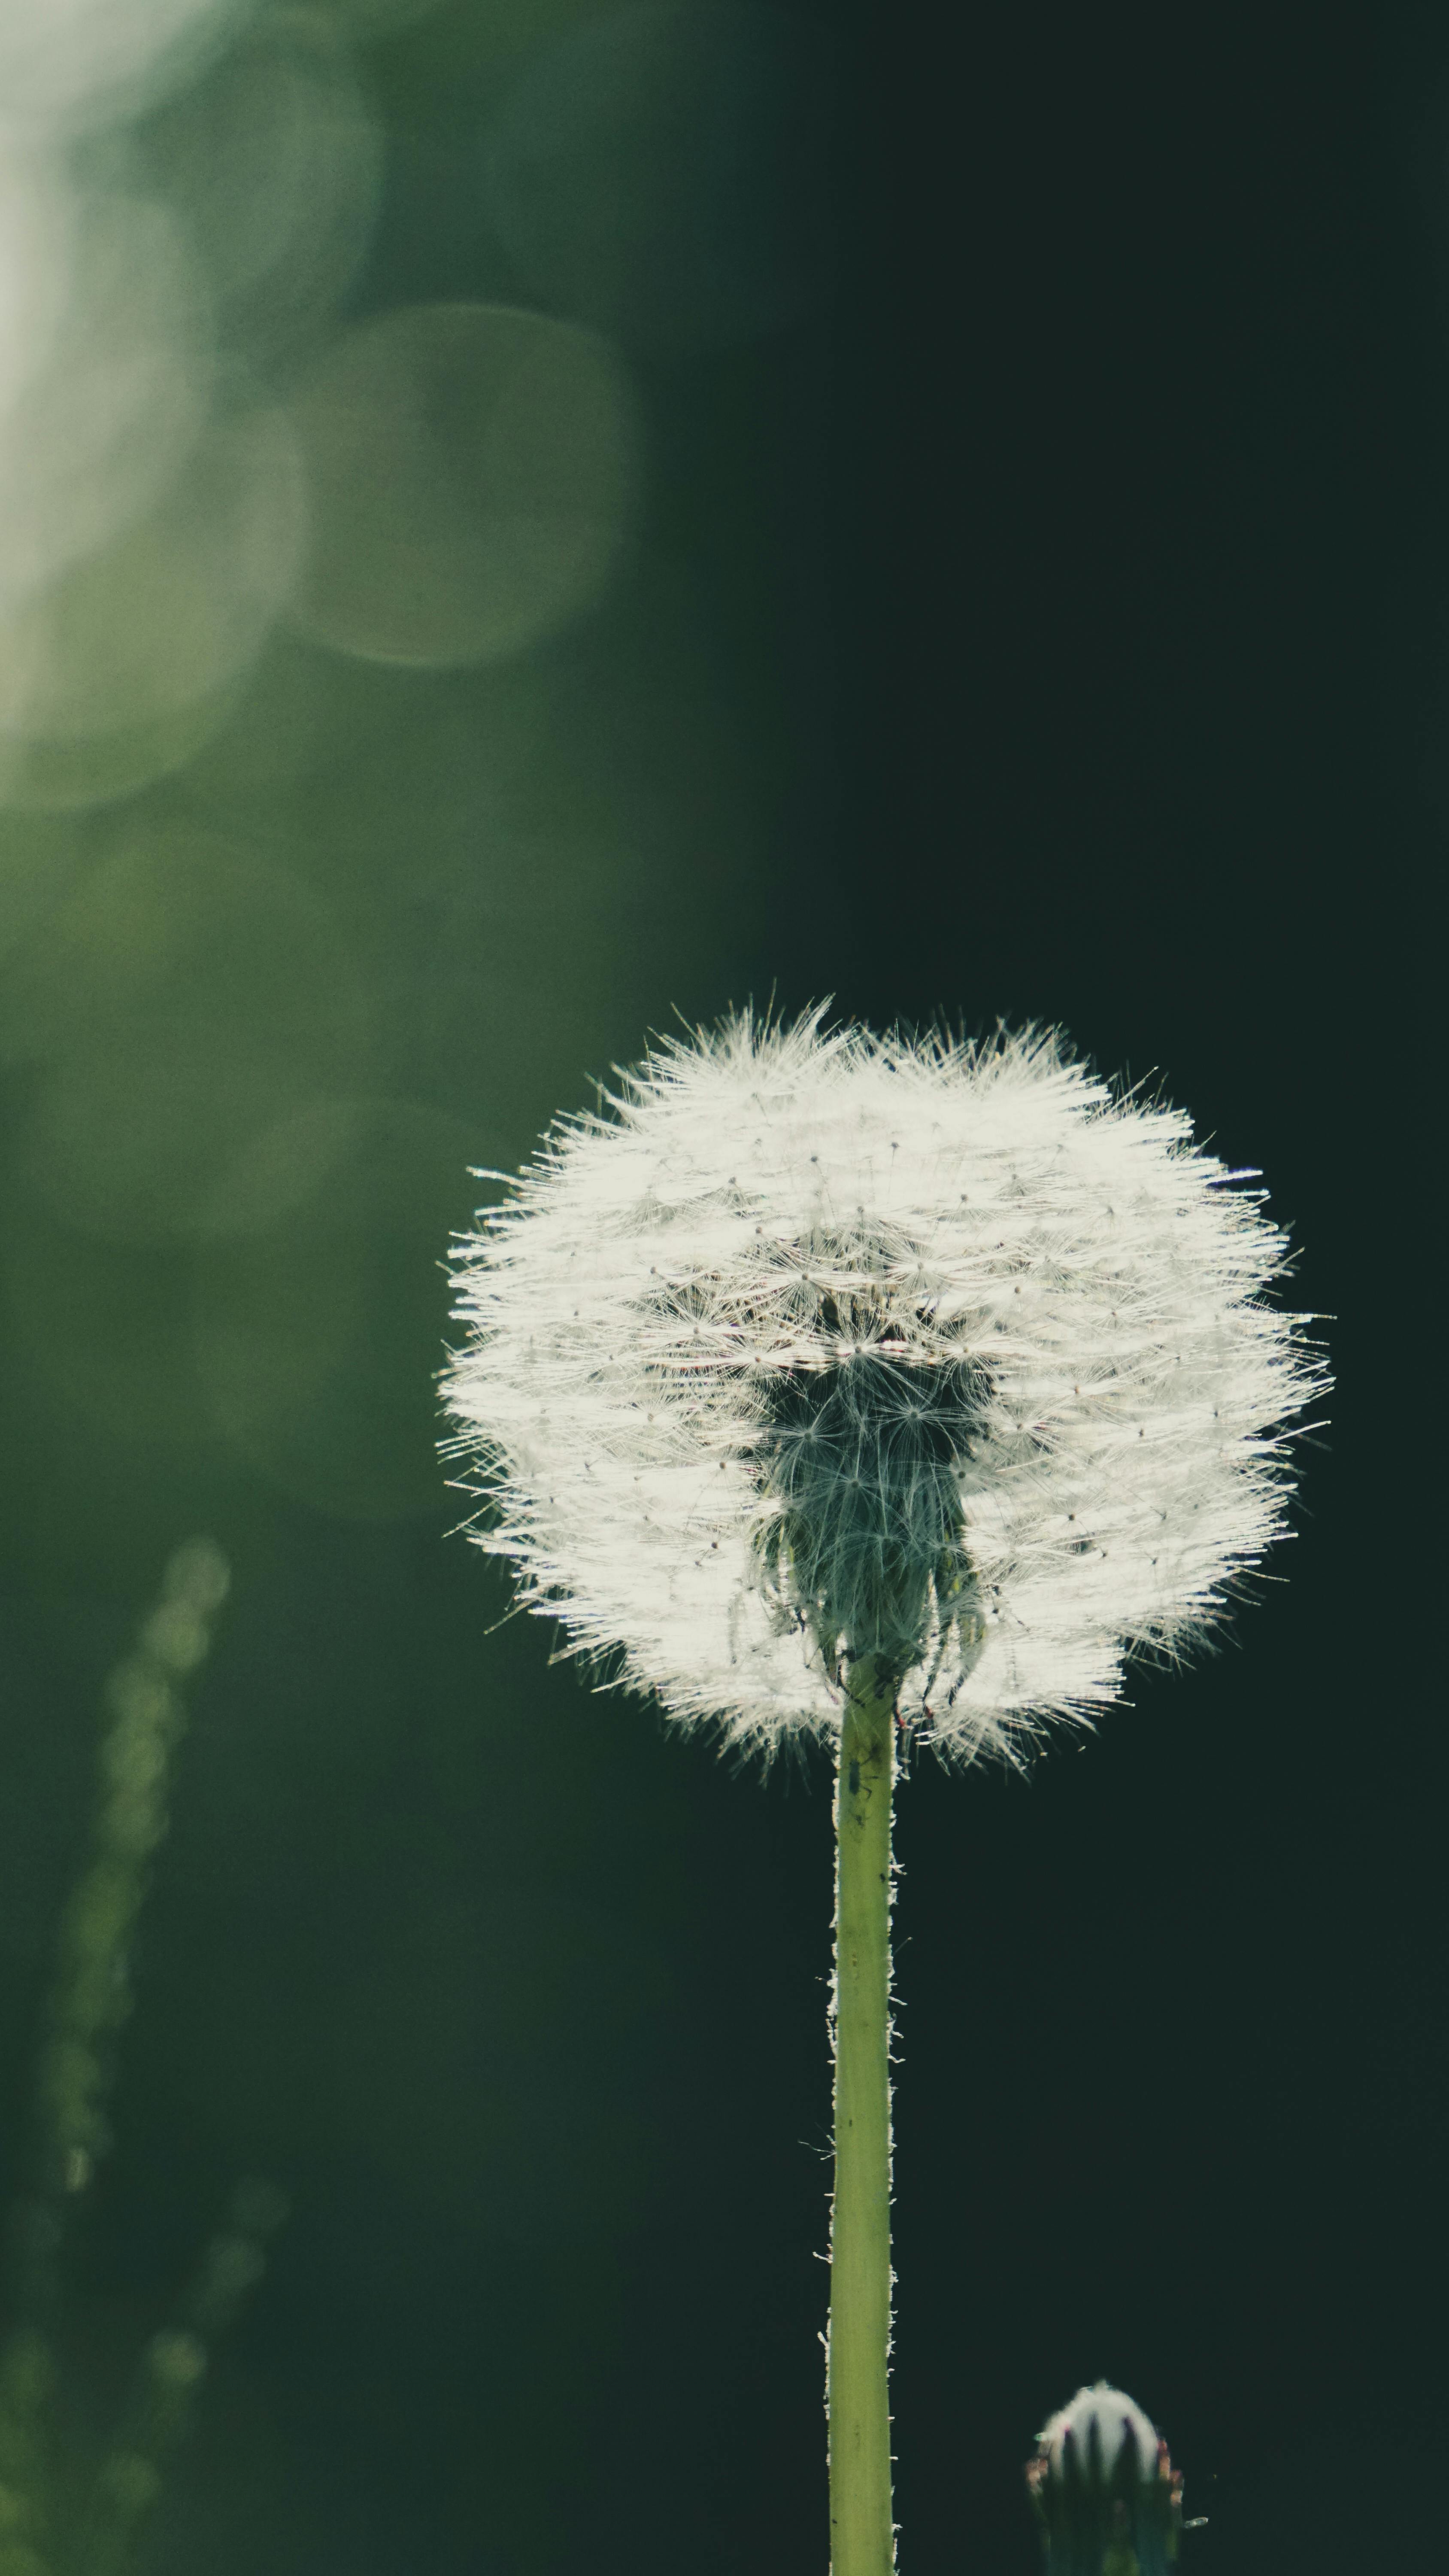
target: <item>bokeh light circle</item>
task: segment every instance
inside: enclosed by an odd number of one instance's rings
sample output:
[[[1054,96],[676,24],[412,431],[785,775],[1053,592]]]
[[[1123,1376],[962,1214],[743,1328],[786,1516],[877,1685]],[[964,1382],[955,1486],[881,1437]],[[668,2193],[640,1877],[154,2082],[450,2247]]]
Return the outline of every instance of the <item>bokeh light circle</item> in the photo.
[[[368,249],[382,189],[382,132],[349,49],[332,25],[314,15],[288,11],[258,19],[200,81],[167,101],[142,129],[134,146],[147,183],[184,223],[214,294],[218,341],[253,356],[274,351],[322,323],[350,285]]]
[[[51,157],[9,149],[0,141],[0,416],[45,363],[68,301],[73,229],[69,194]]]
[[[69,292],[45,359],[0,415],[0,615],[13,610],[144,512],[164,489],[200,434],[210,391],[208,305],[199,272],[179,224],[160,203],[108,191],[75,202]]]
[[[32,1108],[19,1138],[19,1173],[34,1196],[75,1233],[125,1245],[185,1245],[267,1220],[267,1204],[233,1206],[217,1189],[224,1172],[256,1139],[318,1095],[332,1095],[366,1071],[371,1027],[369,997],[331,908],[309,886],[243,847],[188,827],[155,825],[131,834],[82,877],[32,940],[24,971],[12,971],[8,1047],[38,1075]]]
[[[326,351],[291,406],[308,476],[312,550],[296,613],[303,630],[339,651],[382,662],[437,668],[507,657],[568,622],[597,597],[618,559],[628,528],[637,470],[637,430],[629,382],[613,350],[590,330],[507,307],[451,303],[402,308],[357,326]]]
[[[286,420],[276,409],[260,408],[213,424],[157,507],[0,625],[0,801],[55,809],[83,805],[131,790],[188,758],[234,703],[232,695],[290,594],[300,566],[305,525],[301,468]]]
[[[224,42],[250,0],[6,0],[0,15],[0,133],[76,132],[94,124],[139,113],[150,100],[190,74],[213,46]]]

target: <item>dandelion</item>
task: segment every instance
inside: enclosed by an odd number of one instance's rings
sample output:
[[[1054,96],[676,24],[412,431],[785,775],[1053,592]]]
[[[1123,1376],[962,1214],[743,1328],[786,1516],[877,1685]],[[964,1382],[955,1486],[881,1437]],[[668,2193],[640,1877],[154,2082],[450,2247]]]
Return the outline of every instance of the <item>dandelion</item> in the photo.
[[[1113,1089],[1039,1028],[976,1045],[828,1027],[818,1009],[788,1028],[739,1014],[716,1031],[662,1045],[589,1115],[562,1121],[456,1254],[464,1342],[444,1376],[454,1455],[486,1505],[471,1534],[514,1566],[522,1603],[561,1621],[565,1653],[766,1759],[790,1740],[824,1738],[836,1752],[835,2181],[827,2380],[834,2576],[878,2576],[893,2563],[888,2406],[890,1812],[897,1734],[959,1765],[988,1754],[1019,1761],[1053,1721],[1082,1724],[1119,1695],[1129,1652],[1176,1658],[1218,1624],[1286,1516],[1288,1427],[1328,1381],[1299,1321],[1265,1300],[1288,1250],[1250,1183],[1195,1145],[1184,1113]]]

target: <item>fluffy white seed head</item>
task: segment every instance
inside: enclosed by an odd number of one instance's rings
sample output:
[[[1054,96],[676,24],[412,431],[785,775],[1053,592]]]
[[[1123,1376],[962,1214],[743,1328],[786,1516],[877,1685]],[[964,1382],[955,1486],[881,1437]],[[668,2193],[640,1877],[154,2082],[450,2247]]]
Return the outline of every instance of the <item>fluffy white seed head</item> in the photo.
[[[950,1756],[1015,1752],[1051,1718],[1084,1720],[1118,1693],[1128,1650],[1178,1651],[1205,1634],[1284,1521],[1286,1426],[1328,1382],[1299,1321],[1264,1300],[1287,1248],[1244,1179],[1195,1146],[1184,1113],[1112,1093],[1051,1033],[1031,1030],[978,1046],[826,1028],[818,1011],[787,1028],[739,1016],[689,1042],[666,1042],[594,1114],[562,1122],[454,1256],[465,1339],[444,1376],[454,1455],[486,1506],[471,1534],[514,1564],[526,1606],[559,1616],[569,1646],[682,1719],[718,1721],[729,1740],[770,1749],[788,1735],[836,1730],[849,1661],[874,1652],[892,1667],[903,1717]]]

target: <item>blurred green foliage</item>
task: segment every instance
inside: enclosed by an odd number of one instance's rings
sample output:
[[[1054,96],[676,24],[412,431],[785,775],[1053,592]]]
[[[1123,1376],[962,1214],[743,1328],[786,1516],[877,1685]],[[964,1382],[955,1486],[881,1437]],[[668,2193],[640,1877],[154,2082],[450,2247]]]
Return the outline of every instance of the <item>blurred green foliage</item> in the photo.
[[[668,1011],[720,1008],[754,952],[786,753],[766,659],[741,699],[681,508],[712,513],[740,607],[764,607],[768,533],[738,516],[752,473],[756,313],[728,306],[710,381],[569,321],[567,297],[530,321],[530,282],[482,231],[491,132],[522,64],[551,64],[601,19],[623,31],[610,91],[648,176],[650,120],[699,122],[701,171],[725,145],[686,10],[611,17],[590,6],[403,9],[339,4],[325,15],[247,10],[228,41],[74,165],[93,229],[111,204],[155,206],[204,283],[195,311],[166,308],[166,375],[191,386],[173,467],[108,502],[98,544],[65,560],[42,637],[43,586],[0,640],[0,1071],[8,1085],[0,1304],[11,1365],[0,1403],[22,1472],[7,1487],[8,1537],[34,1578],[138,1582],[181,1496],[237,1474],[341,1516],[391,1520],[434,1509],[432,1378],[447,1320],[439,1251],[476,1202],[468,1165],[517,1162],[545,1123]],[[707,11],[709,64],[742,66],[726,103],[743,136],[778,106],[768,17]],[[150,616],[168,658],[151,711],[118,720],[101,673],[115,660],[74,586],[98,580],[113,524],[133,555],[104,576],[118,670],[139,687]],[[660,478],[679,402],[696,405],[738,499],[682,495]],[[705,306],[738,226],[705,173],[697,214],[666,226]],[[188,501],[185,598],[134,551],[205,451],[211,480]],[[245,492],[301,473],[307,537],[276,572]],[[437,224],[458,185],[474,192],[472,278],[461,297]],[[151,275],[130,237],[109,252],[120,294]],[[426,140],[435,191],[418,203],[414,174]],[[235,651],[185,625],[227,620]],[[750,248],[755,274],[774,257],[769,229]],[[319,267],[326,209],[340,244]]]
[[[212,1542],[196,1539],[176,1552],[167,1567],[159,1602],[105,1689],[109,1724],[100,1747],[100,1790],[86,1863],[64,1910],[38,2065],[29,2188],[9,2212],[10,2311],[0,2352],[0,2576],[124,2576],[162,2487],[164,2468],[206,2369],[209,2341],[224,2328],[265,2267],[262,2246],[286,2214],[285,2198],[271,2185],[251,2180],[233,2192],[224,2229],[209,2241],[172,2323],[148,2337],[118,2423],[94,2456],[63,2417],[61,2352],[67,2328],[63,2259],[74,2218],[112,2141],[107,2105],[114,2086],[118,2040],[133,2007],[131,1951],[154,1855],[167,1830],[171,1763],[187,1714],[178,1690],[206,1658],[211,1626],[230,1586],[227,1559]]]
[[[41,244],[0,356],[0,1707],[0,2081],[23,2080],[57,1911],[86,1859],[89,1698],[177,1528],[215,1528],[237,1573],[230,1639],[179,1789],[186,1818],[145,1912],[145,1998],[117,2076],[116,2143],[87,2200],[51,2414],[64,2458],[103,2461],[113,2532],[140,2535],[171,2429],[190,2402],[190,2344],[148,2342],[157,2305],[241,2168],[282,2174],[299,2207],[256,2330],[229,2343],[145,2541],[157,2568],[400,2570],[414,2558],[497,2576],[567,2563],[591,2473],[636,2531],[665,2510],[616,2465],[625,2394],[609,2364],[621,2317],[651,2295],[623,2250],[649,2209],[687,2233],[696,2195],[754,2190],[748,2083],[666,2143],[655,2098],[664,2059],[710,2093],[715,2051],[678,2022],[682,1902],[692,1886],[690,1792],[639,1710],[601,1710],[532,1631],[487,1632],[504,1604],[472,1552],[443,1543],[463,1507],[438,1462],[435,1380],[449,1328],[445,1247],[488,1191],[469,1166],[508,1167],[672,1012],[712,1017],[766,968],[798,868],[780,855],[801,759],[773,492],[792,419],[775,409],[821,242],[815,159],[781,185],[780,102],[800,100],[800,51],[765,12],[577,0],[137,1],[133,68],[112,87],[76,53],[64,117],[38,118],[9,237]],[[572,98],[568,233],[537,244],[520,199],[534,97]],[[73,2148],[111,2075],[110,2035],[47,2061]],[[46,2373],[23,2339],[11,2346],[9,2483],[20,2484]],[[765,1893],[739,1938],[759,1988],[774,1921]],[[209,2343],[203,2282],[166,2330]],[[149,64],[139,30],[165,20],[185,41]],[[592,2474],[556,2429],[570,2414],[600,2451]]]

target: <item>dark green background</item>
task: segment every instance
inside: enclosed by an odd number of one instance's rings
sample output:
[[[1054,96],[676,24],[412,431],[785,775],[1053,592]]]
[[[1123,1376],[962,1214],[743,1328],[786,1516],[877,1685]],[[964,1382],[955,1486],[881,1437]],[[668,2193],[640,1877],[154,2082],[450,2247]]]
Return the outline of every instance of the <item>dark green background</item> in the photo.
[[[1057,1020],[1104,1070],[1155,1068],[1226,1162],[1258,1164],[1303,1253],[1291,1300],[1326,1313],[1339,1388],[1266,1598],[1187,1676],[1142,1675],[1095,1740],[1014,1779],[950,1780],[921,1758],[899,1800],[896,2440],[902,2565],[916,2576],[1022,2576],[1035,2562],[1019,2472],[1041,2418],[1085,2378],[1114,2377],[1161,2422],[1186,2473],[1198,2576],[1423,2565],[1442,2515],[1446,1959],[1437,1528],[1439,1076],[1425,1036],[1441,864],[1449,94],[1437,11],[1261,5],[1204,11],[843,7],[821,15],[839,74],[760,179],[694,204],[690,156],[635,207],[641,297],[612,316],[642,402],[647,460],[641,534],[627,570],[592,617],[518,661],[438,675],[351,664],[279,635],[230,727],[166,781],[80,816],[0,815],[6,877],[0,2080],[23,2105],[56,1915],[85,1845],[99,1687],[179,1539],[207,1530],[235,1566],[147,1916],[108,2162],[73,2270],[74,2383],[98,2406],[241,2171],[273,2175],[295,2200],[265,2283],[218,2358],[153,2536],[156,2576],[786,2576],[823,2566],[830,1829],[824,1770],[741,1777],[647,1706],[591,1693],[463,1540],[429,1445],[449,1294],[440,1256],[476,1200],[467,1162],[507,1167],[652,1031],[772,994],[787,1013],[826,993],[866,1020]],[[142,961],[67,950],[58,907],[115,847],[167,852],[217,830],[288,875],[303,907],[256,985],[317,1051],[306,1080],[378,1102],[306,1207],[242,1238],[116,1216],[101,1158],[89,1200],[47,1180],[50,1103],[99,1018],[140,1066],[177,1036]],[[369,55],[391,155],[380,224],[350,312],[445,296],[542,303],[490,226],[477,139],[508,81],[580,11],[452,0]],[[806,289],[763,326],[729,305],[733,226],[799,249]],[[226,1014],[175,1043],[228,1064]],[[196,950],[205,1013],[234,980]],[[684,244],[655,276],[650,225]]]

